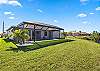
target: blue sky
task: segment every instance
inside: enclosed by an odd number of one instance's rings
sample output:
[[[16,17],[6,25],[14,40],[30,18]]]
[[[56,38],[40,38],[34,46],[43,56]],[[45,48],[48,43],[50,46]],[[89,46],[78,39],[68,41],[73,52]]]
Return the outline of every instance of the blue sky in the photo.
[[[49,24],[56,25],[65,29],[65,31],[76,31],[74,30],[78,31],[91,32],[95,30],[95,31],[99,31],[100,33],[100,19],[99,21],[100,15],[100,0],[0,0],[0,24],[1,22],[0,27],[0,32],[2,32],[2,22],[4,19],[5,25],[5,30],[11,26],[13,25],[17,26],[16,25],[19,23],[23,21],[37,21]]]

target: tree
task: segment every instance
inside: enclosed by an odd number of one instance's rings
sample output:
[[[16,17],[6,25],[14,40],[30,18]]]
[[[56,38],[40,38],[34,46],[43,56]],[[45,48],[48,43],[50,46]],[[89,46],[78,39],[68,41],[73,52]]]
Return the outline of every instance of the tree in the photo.
[[[82,33],[82,31],[79,31],[79,33]]]
[[[23,44],[25,43],[26,42],[24,41],[29,39],[28,30],[24,30],[23,28],[23,30],[19,29],[14,31],[12,36],[16,39],[18,43]]]
[[[64,39],[66,37],[67,33],[68,32],[62,32],[62,34],[64,35]]]
[[[100,38],[99,32],[95,31],[93,31],[93,33],[91,35],[91,39],[96,42],[99,42]]]
[[[73,36],[73,34],[70,30],[70,32],[68,32],[69,36]]]

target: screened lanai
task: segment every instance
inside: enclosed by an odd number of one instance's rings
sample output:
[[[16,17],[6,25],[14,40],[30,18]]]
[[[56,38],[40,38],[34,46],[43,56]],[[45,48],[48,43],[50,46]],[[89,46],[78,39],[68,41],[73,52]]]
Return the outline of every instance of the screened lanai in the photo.
[[[62,36],[61,32],[64,32],[64,29],[53,25],[43,23],[37,22],[23,22],[17,25],[17,27],[21,29],[28,29],[29,31],[30,41],[33,41],[47,39],[55,39],[63,37]]]

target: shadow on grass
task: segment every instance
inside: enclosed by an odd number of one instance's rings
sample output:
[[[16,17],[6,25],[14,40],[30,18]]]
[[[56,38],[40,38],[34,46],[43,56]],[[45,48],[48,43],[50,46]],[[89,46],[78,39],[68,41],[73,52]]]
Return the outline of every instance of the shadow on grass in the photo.
[[[15,44],[17,43],[13,40],[9,39],[3,39],[6,43],[11,42]]]
[[[34,50],[46,47],[58,44],[62,43],[76,41],[74,40],[67,39],[65,40],[57,40],[52,42],[51,40],[50,42],[48,41],[38,43],[40,42],[34,42],[33,45],[25,46],[18,46],[18,48],[14,48],[10,47],[10,49],[5,50],[8,51],[15,51],[13,52],[24,51],[25,52]]]

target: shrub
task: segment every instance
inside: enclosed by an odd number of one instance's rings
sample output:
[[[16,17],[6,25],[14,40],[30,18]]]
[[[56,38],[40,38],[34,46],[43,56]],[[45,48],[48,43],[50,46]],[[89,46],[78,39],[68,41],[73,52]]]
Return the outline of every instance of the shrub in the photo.
[[[99,32],[95,31],[93,31],[93,33],[91,35],[91,40],[92,40],[96,42],[100,41],[100,37]]]

